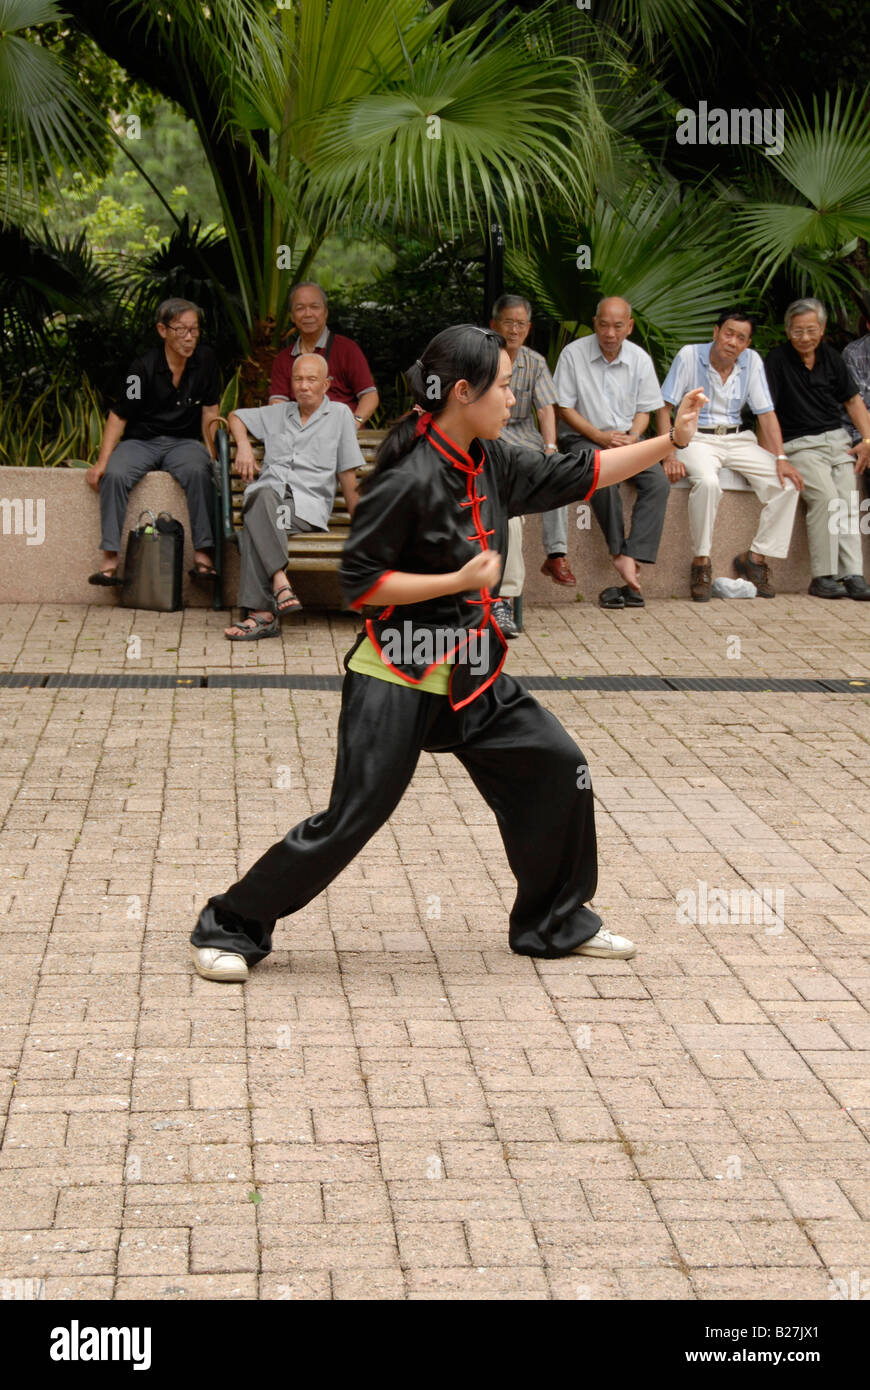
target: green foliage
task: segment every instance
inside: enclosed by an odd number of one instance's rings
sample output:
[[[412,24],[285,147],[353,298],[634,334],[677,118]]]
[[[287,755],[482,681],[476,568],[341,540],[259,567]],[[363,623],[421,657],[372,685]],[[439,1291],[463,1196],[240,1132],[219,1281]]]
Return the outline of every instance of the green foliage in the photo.
[[[0,224],[0,374],[5,381],[20,376],[30,399],[56,382],[71,388],[85,375],[99,387],[106,384],[107,363],[117,363],[118,354],[128,356],[130,321],[125,286],[114,270],[98,264],[82,233],[74,237],[55,237],[47,232],[29,234],[21,227]]]
[[[632,303],[637,339],[661,366],[667,364],[682,343],[705,340],[720,309],[739,298],[744,276],[729,244],[725,205],[710,189],[695,190],[681,197],[677,186],[640,184],[627,191],[618,203],[600,195],[587,222],[577,227],[562,226],[547,248],[536,243],[528,256],[510,249],[506,259],[512,282],[563,327],[554,350],[581,330],[590,331],[596,304],[601,297],[617,294]],[[591,248],[591,264],[586,270],[578,253],[584,245]]]
[[[69,226],[71,204],[75,208],[77,227],[84,231],[98,259],[121,257],[128,263],[154,250],[174,231],[185,214],[206,224],[220,224],[221,211],[211,174],[194,126],[169,101],[140,103],[138,107],[129,102],[116,120],[121,136],[121,145],[112,145],[110,170],[104,175],[86,175],[78,170],[56,190],[48,189],[42,200],[41,213],[47,227],[58,235]],[[164,190],[169,210],[158,197],[138,169],[130,165],[129,152],[135,155],[145,173]],[[134,115],[141,124],[138,139],[126,133],[138,130],[131,120]]]
[[[92,463],[98,453],[104,421],[103,409],[97,394],[86,378],[82,379],[74,391],[58,383],[48,388],[29,403],[21,382],[6,396],[0,390],[0,466],[55,467],[73,459]]]
[[[56,181],[58,167],[68,172],[86,165],[104,165],[105,149],[96,133],[101,123],[101,115],[77,84],[73,72],[50,48],[33,41],[29,31],[35,26],[56,25],[62,16],[59,7],[50,0],[0,0],[0,195],[0,215],[5,215],[45,181]]]
[[[839,307],[849,303],[852,291],[861,289],[860,279],[845,259],[855,250],[858,238],[870,238],[870,112],[856,94],[844,99],[839,91],[833,99],[826,93],[822,106],[814,97],[812,117],[793,108],[786,120],[782,154],[756,157],[765,164],[756,170],[748,198],[736,205],[735,218],[738,233],[736,249],[751,260],[753,278],[766,288],[778,272],[786,269],[797,293],[811,293]]]
[[[479,261],[481,245],[468,238],[435,246],[420,240],[408,240],[397,253],[395,265],[359,291],[352,301],[330,301],[330,326],[358,340],[370,364],[381,400],[376,422],[382,425],[404,411],[410,404],[402,374],[436,333],[453,322],[482,323],[484,314]]]

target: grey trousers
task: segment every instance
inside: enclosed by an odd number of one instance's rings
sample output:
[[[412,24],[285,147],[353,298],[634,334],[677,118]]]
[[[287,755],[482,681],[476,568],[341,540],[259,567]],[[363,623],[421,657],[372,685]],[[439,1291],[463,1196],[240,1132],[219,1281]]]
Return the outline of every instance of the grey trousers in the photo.
[[[283,498],[269,487],[262,487],[246,495],[243,505],[243,528],[239,536],[240,564],[240,578],[237,603],[244,608],[263,611],[274,610],[274,596],[272,576],[287,565],[287,535],[319,530],[296,515],[291,488],[286,487]]]
[[[845,428],[792,439],[784,444],[784,450],[804,481],[803,497],[806,504],[806,522],[812,577],[831,575],[837,578],[863,573],[863,558],[860,534],[841,525],[832,510],[838,501],[845,504],[847,516],[858,502],[858,483],[854,471],[855,457],[849,453],[850,438]]]
[[[121,531],[131,490],[148,472],[163,469],[180,483],[186,493],[194,550],[204,550],[213,547],[212,512],[213,487],[209,455],[202,441],[160,435],[153,440],[122,440],[111,453],[98,489],[102,534],[101,547],[104,551],[120,552],[122,539]]]
[[[622,501],[619,484],[596,489],[589,501],[603,533],[611,556],[626,555],[635,558],[639,563],[655,564],[670,493],[670,484],[661,465],[657,464],[633,476],[630,480],[637,488],[637,496],[631,519],[629,534],[626,536]],[[560,447],[567,451],[577,447],[597,447],[589,440],[573,432],[560,433]]]
[[[554,555],[567,555],[567,506],[542,513],[542,540],[543,548],[547,556]]]

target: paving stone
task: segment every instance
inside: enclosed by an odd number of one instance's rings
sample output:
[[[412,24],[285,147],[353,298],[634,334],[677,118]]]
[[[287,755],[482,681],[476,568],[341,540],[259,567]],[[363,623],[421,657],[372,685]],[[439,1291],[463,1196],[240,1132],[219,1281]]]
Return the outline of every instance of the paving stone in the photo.
[[[863,957],[870,893],[865,694],[731,692],[540,691],[539,698],[584,746],[594,771],[601,864],[596,909],[640,948],[631,962],[517,958],[506,946],[513,882],[495,820],[455,758],[427,753],[394,816],[320,898],[277,925],[274,951],[245,985],[219,986],[196,976],[185,943],[199,904],[234,880],[298,819],[326,805],[333,772],[339,691],[180,689],[0,689],[6,753],[0,785],[0,1125],[0,1263],[11,1277],[42,1279],[45,1298],[215,1300],[831,1300],[870,1264],[870,970]],[[738,622],[752,648],[753,674],[866,677],[870,635],[855,613],[835,615],[797,594],[784,611],[657,600],[631,625],[586,604],[527,608],[526,631],[510,653],[514,670],[557,675],[630,672],[722,675],[722,623]],[[139,614],[144,654],[136,669],[194,674],[233,669],[339,674],[357,619],[309,612],[267,651],[227,650],[220,613],[191,608],[175,615]],[[120,608],[51,605],[0,608],[0,664],[21,671],[121,671],[131,616]],[[680,923],[675,895],[699,882],[727,889],[775,884],[786,891],[786,930],[769,934],[760,922]],[[292,766],[293,788],[275,790],[278,763]]]

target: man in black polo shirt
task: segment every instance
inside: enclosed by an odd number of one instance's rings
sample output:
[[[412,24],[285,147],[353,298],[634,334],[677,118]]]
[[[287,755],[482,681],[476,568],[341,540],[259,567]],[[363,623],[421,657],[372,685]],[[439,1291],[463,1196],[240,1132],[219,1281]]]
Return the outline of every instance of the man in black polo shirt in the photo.
[[[157,310],[157,330],[162,342],[132,361],[113,407],[109,411],[98,460],[86,473],[88,483],[98,492],[101,512],[103,564],[88,582],[99,585],[121,584],[117,571],[123,521],[131,488],[150,471],[162,468],[176,478],[186,491],[195,555],[194,577],[211,578],[216,574],[208,552],[214,544],[211,520],[212,491],[209,449],[203,444],[209,422],[219,414],[220,384],[217,360],[211,348],[199,344],[201,316],[199,308],[185,299],[165,300]]]
[[[812,577],[808,593],[820,598],[870,600],[870,588],[864,579],[860,532],[842,519],[859,516],[856,475],[864,472],[870,461],[870,414],[841,355],[823,339],[828,314],[819,300],[809,298],[794,301],[785,312],[787,343],[772,350],[766,358],[765,369],[776,413],[780,422],[786,455],[803,478]],[[851,448],[849,435],[842,425],[843,407],[857,430],[861,440]]]

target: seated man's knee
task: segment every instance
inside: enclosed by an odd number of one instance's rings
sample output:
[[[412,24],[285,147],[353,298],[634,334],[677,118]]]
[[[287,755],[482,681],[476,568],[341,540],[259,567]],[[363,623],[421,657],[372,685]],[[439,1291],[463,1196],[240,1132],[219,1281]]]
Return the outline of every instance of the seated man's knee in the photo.
[[[722,496],[722,488],[717,474],[708,472],[688,473],[692,491],[719,498]]]
[[[138,469],[134,469],[134,459],[122,440],[112,451],[108,458],[103,480],[120,481],[126,481],[134,471],[138,474]]]

